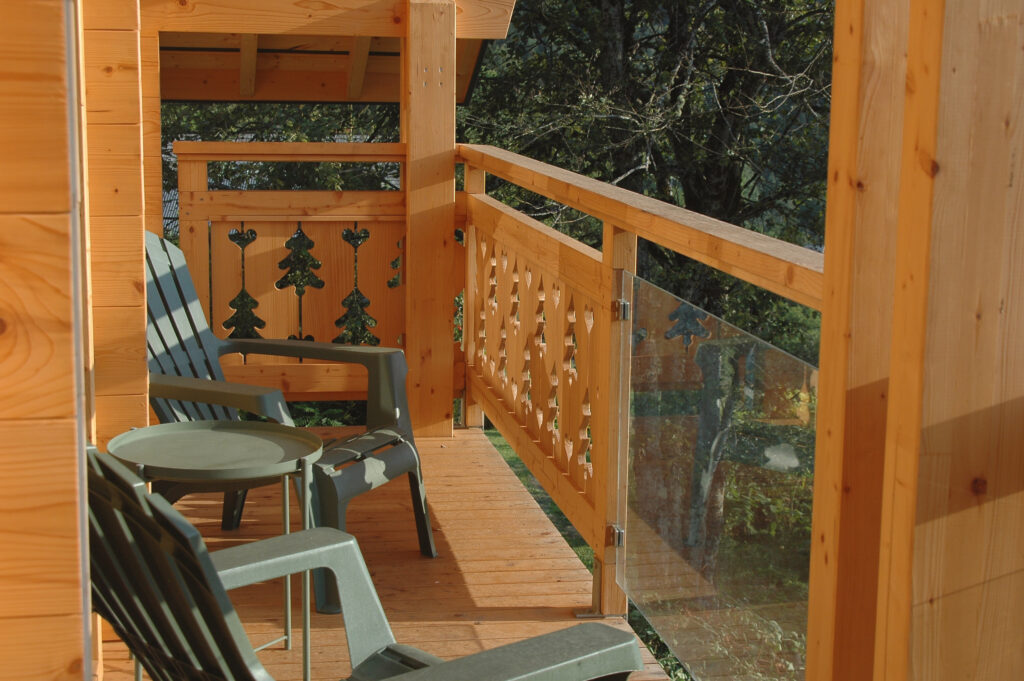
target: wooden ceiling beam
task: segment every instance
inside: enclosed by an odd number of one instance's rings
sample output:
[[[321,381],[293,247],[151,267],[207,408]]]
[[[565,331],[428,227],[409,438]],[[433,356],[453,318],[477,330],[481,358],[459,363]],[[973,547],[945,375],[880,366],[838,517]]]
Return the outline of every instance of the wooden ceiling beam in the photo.
[[[241,97],[252,97],[255,92],[257,57],[259,36],[255,34],[242,34],[240,41],[239,93]]]
[[[330,3],[310,3],[297,0],[179,0],[140,0],[142,23],[147,31],[167,31],[197,33],[287,34],[384,37],[405,37],[407,32],[406,21],[406,0],[334,0]],[[456,0],[457,22],[456,32],[458,38],[501,39],[506,36],[516,0]]]
[[[350,52],[349,69],[349,75],[347,92],[349,100],[356,100],[361,96],[366,70],[370,47],[370,37],[359,37],[355,39],[353,48]]]

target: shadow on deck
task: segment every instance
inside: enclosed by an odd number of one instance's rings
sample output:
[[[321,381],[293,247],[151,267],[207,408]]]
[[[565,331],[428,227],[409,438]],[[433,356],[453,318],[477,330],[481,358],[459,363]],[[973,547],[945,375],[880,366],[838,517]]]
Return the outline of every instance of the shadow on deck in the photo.
[[[438,557],[432,560],[419,555],[408,485],[399,480],[358,498],[349,506],[347,530],[357,537],[397,640],[446,659],[457,657],[576,624],[575,611],[589,607],[593,582],[588,571],[479,429],[457,431],[455,439],[418,439]],[[196,495],[183,499],[177,507],[197,525],[212,550],[280,532],[280,485],[251,490],[241,528],[235,532],[221,532],[219,495]],[[229,592],[252,640],[257,644],[279,634],[282,618],[279,581]],[[350,672],[341,616],[312,614],[312,679],[334,681]],[[291,652],[275,646],[258,653],[263,663],[278,681],[301,678],[298,593],[294,595],[296,644]],[[130,681],[133,672],[126,650],[120,642],[104,640],[105,681]],[[645,669],[630,676],[633,681],[660,681],[667,678],[650,653],[643,649]],[[608,623],[628,631],[628,624],[621,618],[612,618]],[[332,429],[313,429],[327,439]]]

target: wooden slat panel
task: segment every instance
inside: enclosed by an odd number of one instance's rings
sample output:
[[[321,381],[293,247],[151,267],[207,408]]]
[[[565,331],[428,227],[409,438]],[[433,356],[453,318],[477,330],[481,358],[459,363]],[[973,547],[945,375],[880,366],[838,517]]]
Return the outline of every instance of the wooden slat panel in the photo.
[[[63,2],[51,1],[35,3],[6,14],[0,35],[0,144],[6,161],[0,165],[0,213],[53,213],[70,211],[70,167],[68,161],[69,149],[67,136],[58,132],[66,130],[69,122],[66,75],[67,63],[62,43],[52,39],[56,26],[64,25]]]
[[[130,31],[102,30],[89,30],[84,32],[84,53],[83,76],[85,83],[88,125],[137,123],[141,121],[140,93],[139,38],[137,33]]]
[[[90,211],[92,216],[142,216],[143,210],[141,129],[137,123],[116,125],[90,125],[88,132]]]
[[[293,33],[311,35],[327,35],[403,37],[407,34],[405,3],[401,0],[335,0],[331,3],[313,4],[296,0],[285,2],[278,0],[193,0],[184,6],[177,0],[140,0],[144,25],[163,31],[191,31],[209,33]],[[515,0],[458,0],[458,36],[464,38],[501,39],[506,36]]]
[[[95,378],[95,390],[97,395],[124,395],[145,394],[148,388],[148,371],[146,367],[146,343],[145,339],[146,309],[142,305],[135,307],[95,307],[93,311],[94,323],[97,332],[95,340],[95,358],[98,369]]]
[[[0,396],[0,418],[69,418],[75,414],[72,355],[69,350],[72,343],[71,314],[70,219],[66,216],[2,216],[0,220],[0,322],[0,384],[8,387]]]
[[[0,543],[4,548],[0,562],[0,599],[4,604],[0,618],[29,617],[33,618],[72,614],[80,611],[82,584],[77,566],[79,561],[78,510],[77,423],[72,419],[64,420],[0,421],[0,459],[4,466],[6,483],[0,499]],[[45,464],[60,460],[60,465]]]
[[[92,295],[94,306],[140,306],[145,304],[144,280],[143,240],[137,217],[94,217],[91,222],[90,252],[92,271]]]
[[[681,208],[493,147],[463,144],[458,146],[461,158],[475,166],[545,196],[617,225],[642,237],[754,284],[816,309],[821,309],[823,260],[821,253],[787,243]]]
[[[321,162],[334,161],[357,162],[401,162],[405,159],[406,147],[405,143],[327,143],[305,142],[202,142],[176,141],[173,146],[173,151],[180,161],[202,160],[211,161],[228,161],[235,160],[258,161],[306,161]]]

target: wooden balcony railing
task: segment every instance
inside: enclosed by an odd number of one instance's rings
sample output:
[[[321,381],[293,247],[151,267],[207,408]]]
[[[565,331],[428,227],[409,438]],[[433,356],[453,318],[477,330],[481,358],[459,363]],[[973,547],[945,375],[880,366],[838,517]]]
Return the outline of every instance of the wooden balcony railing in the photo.
[[[595,611],[623,611],[625,604],[614,583],[614,546],[608,528],[615,515],[620,483],[616,458],[629,401],[620,366],[627,322],[619,315],[621,270],[634,271],[638,236],[817,310],[822,306],[823,254],[787,243],[493,147],[460,144],[459,157],[465,163],[467,275],[465,302],[467,399],[478,403],[595,551]],[[485,180],[488,173],[604,221],[602,251],[589,248],[498,202],[485,194]]]
[[[464,281],[464,363],[456,352],[456,393],[464,388],[468,404],[481,406],[596,553],[595,609],[606,613],[626,607],[614,579],[614,548],[608,532],[621,486],[616,462],[629,398],[620,363],[629,324],[618,313],[623,291],[621,271],[635,271],[638,236],[810,307],[821,309],[823,254],[787,243],[493,147],[460,144],[458,161],[465,164],[465,191],[458,194],[455,229],[464,227],[466,259],[453,265],[458,289]],[[222,191],[208,189],[207,164],[212,161],[405,162],[403,144],[178,143],[180,239],[215,334],[256,332],[265,337],[311,337],[317,341],[363,342],[400,347],[404,344],[406,300],[401,275],[405,257],[430,257],[405,252],[406,208],[402,191]],[[363,376],[346,366],[255,357],[224,362],[228,379],[282,388],[293,399],[356,398],[366,388]],[[599,252],[485,195],[485,175],[491,174],[604,221],[603,244]]]

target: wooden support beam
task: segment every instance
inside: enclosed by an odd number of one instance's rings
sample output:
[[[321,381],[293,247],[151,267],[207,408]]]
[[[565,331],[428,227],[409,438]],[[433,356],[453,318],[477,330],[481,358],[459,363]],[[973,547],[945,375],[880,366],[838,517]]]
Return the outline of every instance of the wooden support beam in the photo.
[[[406,0],[333,0],[329,2],[309,2],[305,0],[177,0],[139,0],[144,27],[164,31],[212,33],[241,33],[392,37],[403,37],[409,34]],[[506,37],[515,0],[457,0],[458,38],[501,39]]]
[[[412,422],[417,435],[451,436],[454,350],[453,325],[456,244],[454,232],[455,212],[455,55],[456,5],[453,0],[408,0],[408,32],[403,49],[402,138],[408,148],[402,187],[406,193],[407,231],[405,250],[406,337],[405,347],[410,370],[408,385]]]
[[[239,95],[246,98],[251,97],[255,94],[257,59],[259,35],[254,34],[242,34],[240,38],[239,52],[240,56],[239,79]]]
[[[357,100],[361,97],[366,73],[367,63],[369,57],[370,37],[358,37],[354,41],[350,54],[348,73],[349,77],[348,81],[347,94],[349,100]]]

